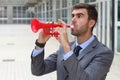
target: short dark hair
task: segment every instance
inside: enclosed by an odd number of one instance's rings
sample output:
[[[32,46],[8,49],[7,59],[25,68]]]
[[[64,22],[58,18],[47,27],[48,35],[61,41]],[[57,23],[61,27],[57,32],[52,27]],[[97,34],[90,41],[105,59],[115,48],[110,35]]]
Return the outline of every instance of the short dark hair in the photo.
[[[74,5],[72,10],[77,9],[82,9],[82,8],[87,10],[88,14],[88,19],[91,20],[91,19],[95,20],[95,24],[96,24],[98,16],[98,13],[95,7],[95,6],[89,4],[83,3],[79,3],[75,5]]]

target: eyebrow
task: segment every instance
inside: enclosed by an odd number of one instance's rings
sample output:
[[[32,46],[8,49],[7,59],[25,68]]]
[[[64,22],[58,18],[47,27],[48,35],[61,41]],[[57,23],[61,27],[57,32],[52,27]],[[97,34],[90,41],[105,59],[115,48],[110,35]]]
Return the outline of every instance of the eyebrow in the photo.
[[[75,14],[72,13],[72,15],[85,15],[83,13],[79,13]]]

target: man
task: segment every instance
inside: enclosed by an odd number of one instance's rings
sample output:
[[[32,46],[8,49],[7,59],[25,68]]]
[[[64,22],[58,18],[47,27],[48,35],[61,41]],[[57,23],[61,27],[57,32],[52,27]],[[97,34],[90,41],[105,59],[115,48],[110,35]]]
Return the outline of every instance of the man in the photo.
[[[105,80],[106,76],[109,71],[111,64],[113,60],[114,53],[104,45],[98,41],[96,37],[92,32],[95,25],[97,21],[98,14],[95,8],[95,7],[92,6],[88,4],[81,3],[74,6],[72,12],[72,16],[71,25],[75,26],[72,28],[71,29],[71,34],[75,36],[76,38],[76,40],[75,41],[71,43],[69,42],[67,33],[66,28],[66,24],[61,20],[57,20],[62,24],[63,28],[56,28],[54,31],[59,33],[59,35],[56,39],[59,41],[60,45],[60,47],[58,51],[50,55],[48,58],[44,59],[44,48],[45,44],[49,39],[52,36],[48,35],[44,35],[42,31],[39,34],[39,36],[37,40],[36,41],[36,46],[32,53],[32,57],[31,66],[32,74],[37,75],[37,76],[49,73],[53,71],[57,70],[57,80]],[[78,50],[77,50],[76,46],[79,46],[80,51]],[[78,51],[78,55],[77,52],[74,51]]]

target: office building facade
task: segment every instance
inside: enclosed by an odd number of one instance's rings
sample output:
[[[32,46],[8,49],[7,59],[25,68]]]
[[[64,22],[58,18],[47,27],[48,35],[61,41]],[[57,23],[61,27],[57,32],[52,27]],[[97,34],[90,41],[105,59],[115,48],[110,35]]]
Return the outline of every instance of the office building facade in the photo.
[[[98,22],[95,27],[94,32],[98,37],[100,41],[109,47],[112,48],[115,52],[116,53],[120,54],[120,36],[119,38],[120,30],[120,0],[15,0],[0,0],[0,24],[30,24],[31,19],[35,18],[35,17],[39,19],[41,21],[57,21],[59,18],[63,20],[67,23],[70,24],[71,16],[72,6],[77,3],[88,3],[94,5],[98,11]],[[114,10],[113,7],[113,1],[114,1]],[[113,14],[114,11],[114,15]],[[114,16],[114,18],[112,17]]]

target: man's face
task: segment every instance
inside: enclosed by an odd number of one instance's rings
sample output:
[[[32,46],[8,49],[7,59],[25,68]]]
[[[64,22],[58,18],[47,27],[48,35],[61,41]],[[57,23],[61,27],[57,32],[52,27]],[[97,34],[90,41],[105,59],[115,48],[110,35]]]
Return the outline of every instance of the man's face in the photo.
[[[88,13],[86,9],[76,9],[72,11],[72,17],[71,24],[75,27],[71,29],[71,34],[77,36],[84,35],[88,32],[89,28],[89,23],[88,25],[89,22],[88,17]]]

